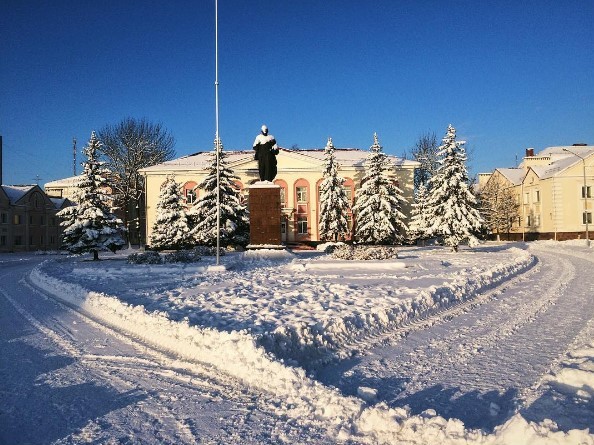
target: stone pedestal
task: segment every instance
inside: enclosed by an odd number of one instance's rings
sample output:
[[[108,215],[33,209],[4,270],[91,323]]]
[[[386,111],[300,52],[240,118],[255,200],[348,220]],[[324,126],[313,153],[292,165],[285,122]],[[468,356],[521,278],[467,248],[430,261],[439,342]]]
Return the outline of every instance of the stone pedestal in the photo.
[[[284,248],[281,243],[281,215],[280,192],[280,186],[267,181],[259,181],[249,187],[250,236],[250,243],[247,248]]]

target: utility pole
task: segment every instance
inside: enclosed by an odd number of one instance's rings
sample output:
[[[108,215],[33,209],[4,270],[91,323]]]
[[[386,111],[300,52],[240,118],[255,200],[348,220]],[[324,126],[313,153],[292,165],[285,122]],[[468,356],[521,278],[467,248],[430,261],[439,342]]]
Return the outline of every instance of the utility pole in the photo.
[[[75,176],[77,175],[76,170],[76,144],[77,142],[76,137],[73,137],[73,176]]]

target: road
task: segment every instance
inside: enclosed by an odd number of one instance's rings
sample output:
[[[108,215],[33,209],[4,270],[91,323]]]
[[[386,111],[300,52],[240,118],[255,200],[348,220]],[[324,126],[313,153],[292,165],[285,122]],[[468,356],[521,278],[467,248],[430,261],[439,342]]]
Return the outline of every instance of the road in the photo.
[[[138,341],[101,325],[34,288],[27,280],[28,273],[43,258],[33,256],[0,263],[0,401],[0,444],[63,444],[86,443],[199,444],[320,443],[330,443],[324,432],[311,428],[304,429],[273,413],[269,398],[196,363],[189,364],[150,348]]]
[[[594,428],[594,404],[584,406],[562,401],[562,394],[554,394],[540,383],[543,376],[555,370],[556,365],[572,343],[594,338],[594,257],[565,250],[557,252],[534,246],[530,248],[539,262],[532,270],[477,299],[462,310],[456,309],[427,323],[405,328],[403,333],[395,332],[380,345],[371,347],[368,353],[340,363],[330,365],[319,372],[319,379],[325,383],[341,388],[345,394],[352,394],[359,386],[377,389],[377,399],[393,407],[409,405],[414,415],[431,408],[444,417],[461,419],[467,427],[489,430],[505,421],[517,409],[529,420],[536,421],[551,418],[564,430]]]

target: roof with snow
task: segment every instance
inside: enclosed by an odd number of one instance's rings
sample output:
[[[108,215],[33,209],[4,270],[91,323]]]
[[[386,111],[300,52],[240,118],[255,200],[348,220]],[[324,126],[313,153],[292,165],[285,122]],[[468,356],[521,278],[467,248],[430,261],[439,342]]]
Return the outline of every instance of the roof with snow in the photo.
[[[513,184],[517,185],[521,184],[526,174],[525,170],[521,168],[497,168],[496,171],[498,172]]]
[[[139,170],[145,172],[169,170],[192,169],[201,170],[208,169],[211,163],[210,156],[214,151],[200,152]],[[368,150],[355,149],[351,148],[337,148],[335,151],[335,157],[338,163],[345,167],[362,167],[366,159],[369,154]],[[312,162],[318,164],[323,162],[324,158],[324,149],[288,149],[280,147],[279,150],[289,155],[298,156],[311,159]],[[226,150],[228,165],[236,165],[253,161],[254,150],[228,151]],[[419,165],[419,162],[408,160],[388,154],[387,156],[395,166],[407,167],[411,168]]]
[[[538,176],[541,179],[546,179],[555,176],[573,166],[583,161],[579,156],[586,158],[594,155],[594,146],[557,146],[555,147],[549,147],[538,153],[536,157],[546,157],[550,158],[550,163],[547,165],[541,165],[529,166]]]
[[[34,185],[30,185],[14,186],[2,185],[1,187],[5,192],[9,199],[11,204],[14,204],[30,191],[30,190],[38,186]]]
[[[71,187],[76,185],[81,179],[83,175],[78,175],[76,176],[60,179],[46,183],[44,187]]]

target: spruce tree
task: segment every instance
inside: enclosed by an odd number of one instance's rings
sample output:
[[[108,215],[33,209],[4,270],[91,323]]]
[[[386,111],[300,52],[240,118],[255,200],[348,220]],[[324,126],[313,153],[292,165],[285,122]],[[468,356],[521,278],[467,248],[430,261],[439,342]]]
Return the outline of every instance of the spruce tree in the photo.
[[[431,224],[428,232],[433,236],[442,236],[445,245],[452,247],[452,251],[457,251],[460,244],[467,241],[470,246],[478,245],[478,241],[475,235],[481,230],[482,219],[476,207],[477,202],[469,187],[469,181],[466,163],[467,158],[464,148],[464,142],[456,140],[456,129],[449,124],[446,135],[443,139],[443,144],[439,147],[440,165],[436,173],[430,180],[430,193],[428,201],[428,208]]]
[[[370,149],[370,153],[365,162],[365,174],[360,187],[356,193],[353,210],[356,218],[355,237],[356,242],[367,244],[386,244],[401,243],[407,228],[404,222],[405,216],[401,211],[402,191],[395,185],[393,177],[388,174],[389,160],[379,144],[377,134],[374,134],[374,142]]]
[[[209,246],[216,246],[217,242],[217,148],[219,151],[219,184],[220,206],[220,246],[239,245],[244,246],[249,243],[249,220],[247,208],[241,202],[241,192],[234,181],[240,180],[228,166],[227,161],[227,155],[219,138],[218,148],[215,140],[214,148],[210,156],[211,162],[208,175],[197,187],[205,192],[188,213],[191,225],[191,235],[197,244]]]
[[[173,250],[177,250],[189,247],[192,245],[190,234],[190,230],[184,206],[182,204],[182,198],[179,185],[172,176],[168,176],[165,182],[162,184],[158,201],[156,207],[157,213],[150,239],[150,246],[155,249],[160,250],[168,249]]]
[[[347,213],[350,207],[346,193],[343,186],[344,178],[338,176],[338,164],[335,158],[335,149],[331,138],[329,138],[324,153],[325,159],[323,175],[323,180],[320,186],[320,208],[319,235],[321,240],[326,240],[337,241],[346,237],[348,233],[348,226]]]
[[[429,229],[431,225],[430,217],[427,206],[428,196],[428,191],[426,185],[421,182],[415,194],[415,201],[412,206],[411,216],[409,224],[408,236],[410,240],[414,242],[421,239],[423,241],[430,237]]]
[[[99,161],[98,154],[101,144],[93,131],[91,137],[83,152],[87,159],[83,164],[83,172],[77,185],[78,189],[76,193],[77,205],[62,210],[57,215],[63,219],[60,226],[64,227],[63,236],[63,248],[73,253],[93,253],[93,260],[99,260],[98,251],[110,251],[114,252],[122,248],[125,243],[123,236],[125,229],[121,220],[111,212],[109,204],[113,199],[105,192],[112,189],[108,180],[110,172],[102,167],[103,163]]]

